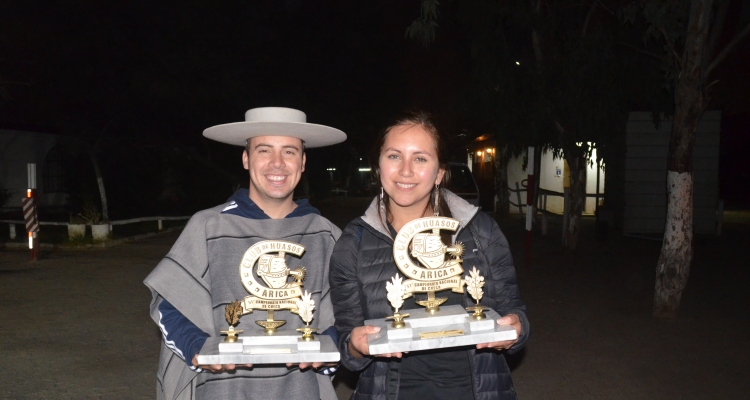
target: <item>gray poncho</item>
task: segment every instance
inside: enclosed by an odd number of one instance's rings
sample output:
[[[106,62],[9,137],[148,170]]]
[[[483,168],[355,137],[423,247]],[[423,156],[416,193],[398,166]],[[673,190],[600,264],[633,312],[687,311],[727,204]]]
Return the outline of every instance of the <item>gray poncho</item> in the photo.
[[[261,240],[285,240],[301,244],[306,250],[301,259],[287,254],[286,263],[292,269],[303,265],[307,271],[303,289],[311,293],[316,305],[313,324],[321,332],[334,324],[334,319],[329,294],[328,263],[335,242],[340,235],[340,230],[325,218],[313,213],[295,218],[257,220],[229,214],[222,214],[223,205],[199,212],[193,216],[171,250],[144,281],[152,291],[151,315],[156,323],[160,322],[158,306],[164,298],[200,329],[213,336],[220,336],[219,331],[228,328],[223,314],[225,305],[248,295],[240,280],[239,266],[246,249]],[[336,399],[330,377],[309,370],[302,372],[298,369],[281,366],[256,366],[251,369],[238,369],[230,373],[197,373],[162,342],[157,379],[157,398],[162,399],[193,399],[197,397],[232,399]],[[265,319],[265,311],[260,310],[243,316],[236,328],[244,330],[244,334],[263,331],[254,321]],[[297,328],[305,326],[300,317],[287,310],[275,312],[275,319],[288,321],[284,328]]]

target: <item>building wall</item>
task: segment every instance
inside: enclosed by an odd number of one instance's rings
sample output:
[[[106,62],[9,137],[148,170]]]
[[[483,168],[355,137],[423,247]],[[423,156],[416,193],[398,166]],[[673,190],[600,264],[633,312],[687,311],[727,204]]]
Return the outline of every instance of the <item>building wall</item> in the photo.
[[[626,133],[626,142],[623,233],[663,233],[666,219],[666,170],[669,142],[672,125],[671,121],[663,121],[658,131],[653,124],[651,114],[647,112],[632,112],[629,117]],[[718,179],[720,124],[721,116],[719,111],[710,111],[705,113],[698,126],[694,150],[694,195],[694,231],[700,233],[715,233],[716,211],[718,199]]]
[[[564,160],[559,158],[555,159],[551,151],[547,151],[542,154],[540,171],[537,174],[540,188],[560,193],[564,193],[564,189],[566,169]],[[523,188],[521,182],[527,178],[527,170],[523,168],[523,155],[510,160],[508,167],[508,179],[510,188],[515,190],[515,183],[518,182],[519,187]],[[546,202],[546,209],[551,212],[561,214],[563,213],[564,203],[563,197],[548,195]],[[587,168],[587,179],[586,192],[590,194],[596,193],[597,166],[595,163]],[[584,213],[593,214],[596,209],[595,198],[587,198]],[[599,180],[600,182],[599,193],[604,194],[604,171],[600,169]],[[510,199],[513,203],[517,203],[517,198],[515,193],[511,193]],[[517,213],[519,208],[511,207],[511,213]],[[521,200],[524,204],[526,200],[525,194],[522,194]],[[592,158],[596,160],[596,151],[595,149]]]
[[[21,200],[25,195],[28,186],[27,171],[27,163],[36,163],[38,198],[40,206],[57,205],[63,205],[65,201],[65,193],[44,193],[43,171],[45,159],[48,153],[58,142],[58,136],[51,134],[10,130],[0,130],[0,182],[4,188],[11,192],[11,198],[4,207],[21,207]]]

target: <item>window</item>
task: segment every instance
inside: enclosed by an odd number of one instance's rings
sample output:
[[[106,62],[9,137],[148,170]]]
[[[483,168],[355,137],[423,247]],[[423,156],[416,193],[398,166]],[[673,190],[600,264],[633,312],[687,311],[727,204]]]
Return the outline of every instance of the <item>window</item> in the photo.
[[[54,146],[48,153],[44,161],[42,182],[44,193],[55,193],[66,192],[65,181],[65,165],[68,160],[66,153],[60,149],[60,146]]]

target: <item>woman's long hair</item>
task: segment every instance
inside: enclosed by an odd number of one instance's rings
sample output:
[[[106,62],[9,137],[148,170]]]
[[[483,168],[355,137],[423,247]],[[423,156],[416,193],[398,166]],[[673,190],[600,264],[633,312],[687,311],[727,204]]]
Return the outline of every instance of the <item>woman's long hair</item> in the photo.
[[[450,180],[450,171],[447,164],[447,157],[444,142],[441,137],[438,130],[429,114],[421,111],[410,111],[396,121],[381,132],[371,157],[372,168],[377,186],[383,194],[382,198],[379,193],[376,196],[376,205],[379,209],[384,208],[387,221],[383,221],[383,215],[378,213],[380,221],[384,228],[388,229],[388,223],[392,221],[392,215],[389,202],[389,196],[386,192],[382,190],[382,184],[380,178],[380,169],[379,162],[386,139],[389,134],[394,128],[402,126],[419,126],[425,130],[433,139],[437,153],[439,167],[445,171],[443,178],[440,185],[444,185]],[[442,190],[438,190],[438,207],[437,211],[439,216],[452,217],[451,211],[446,202],[442,193]],[[427,212],[435,202],[435,191],[432,190],[424,212]]]

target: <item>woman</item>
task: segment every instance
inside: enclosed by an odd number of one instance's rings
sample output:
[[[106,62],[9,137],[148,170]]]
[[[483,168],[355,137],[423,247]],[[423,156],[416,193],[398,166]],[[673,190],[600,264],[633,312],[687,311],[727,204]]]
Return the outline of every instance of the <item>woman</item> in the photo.
[[[494,220],[457,196],[439,187],[445,176],[446,162],[437,130],[425,114],[415,114],[399,121],[384,131],[377,147],[379,154],[375,174],[381,185],[381,194],[373,200],[365,215],[349,223],[334,248],[329,275],[343,366],[353,371],[362,371],[353,399],[515,399],[509,369],[501,351],[516,352],[525,344],[530,329],[525,306],[520,300],[515,271],[507,241]],[[383,318],[394,313],[386,297],[386,282],[399,272],[393,260],[393,239],[405,224],[415,219],[434,215],[450,217],[461,221],[455,239],[466,246],[463,264],[465,268],[475,266],[485,278],[483,305],[490,307],[503,316],[497,323],[512,326],[519,335],[519,340],[480,344],[472,346],[406,353],[369,355],[366,335],[379,331],[377,327],[363,326],[366,319]],[[466,294],[443,291],[438,295],[449,299],[444,305],[473,305],[474,301]],[[404,301],[403,309],[418,308],[414,301],[426,298],[426,294],[417,294]]]

